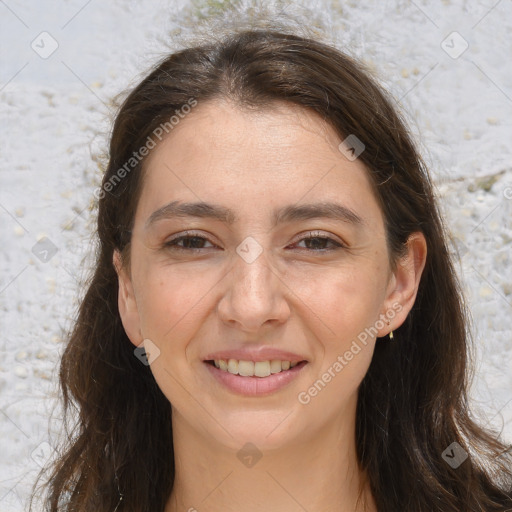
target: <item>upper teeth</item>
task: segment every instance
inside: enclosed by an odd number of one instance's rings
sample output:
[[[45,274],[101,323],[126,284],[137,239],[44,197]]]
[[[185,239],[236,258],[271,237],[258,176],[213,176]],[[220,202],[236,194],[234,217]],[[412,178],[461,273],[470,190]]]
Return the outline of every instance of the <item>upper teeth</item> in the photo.
[[[256,362],[244,360],[237,360],[233,359],[225,360],[222,359],[214,361],[215,366],[220,369],[235,374],[242,376],[249,376],[266,377],[272,374],[281,372],[297,365],[299,363],[295,362],[276,360],[260,361]]]

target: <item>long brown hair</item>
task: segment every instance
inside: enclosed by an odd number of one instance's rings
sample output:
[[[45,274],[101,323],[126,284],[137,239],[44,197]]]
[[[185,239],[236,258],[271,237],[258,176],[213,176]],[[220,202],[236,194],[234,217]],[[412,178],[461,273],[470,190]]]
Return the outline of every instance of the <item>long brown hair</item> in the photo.
[[[244,108],[264,108],[274,101],[285,101],[315,111],[333,127],[342,139],[353,133],[366,145],[360,158],[366,166],[383,212],[392,263],[399,257],[411,232],[423,231],[429,252],[415,304],[403,325],[394,333],[395,342],[377,343],[371,364],[359,390],[357,413],[357,447],[360,466],[367,474],[379,512],[455,512],[512,510],[512,468],[510,451],[495,434],[480,427],[470,417],[467,398],[470,345],[467,316],[428,173],[400,116],[365,67],[329,45],[303,37],[270,30],[247,30],[232,33],[222,40],[173,53],[160,62],[128,96],[117,113],[110,142],[109,162],[99,197],[98,226],[99,250],[95,269],[60,365],[60,380],[65,411],[77,412],[77,422],[47,482],[46,510],[53,511],[163,512],[174,482],[174,467],[170,404],[157,385],[149,368],[140,363],[122,326],[117,305],[118,279],[111,260],[116,248],[128,256],[131,229],[142,182],[144,159],[127,168],[126,164],[168,118],[193,99],[199,103],[216,98],[228,98]],[[470,455],[455,469],[442,454],[451,446]]]

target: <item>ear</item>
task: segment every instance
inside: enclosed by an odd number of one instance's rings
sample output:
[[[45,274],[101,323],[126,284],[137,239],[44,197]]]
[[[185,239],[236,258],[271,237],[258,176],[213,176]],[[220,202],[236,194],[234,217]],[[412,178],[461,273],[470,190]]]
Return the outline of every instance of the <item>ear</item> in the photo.
[[[427,246],[425,238],[422,232],[416,232],[411,234],[407,242],[407,252],[398,262],[390,280],[382,314],[381,318],[385,319],[385,326],[379,330],[378,336],[382,337],[401,326],[407,317],[414,304],[416,298],[421,277],[425,266],[427,251]]]
[[[140,319],[132,283],[129,275],[122,263],[122,257],[118,250],[115,250],[113,256],[113,264],[117,273],[119,286],[118,293],[118,307],[123,326],[128,337],[135,346],[141,345],[143,339],[140,326]]]

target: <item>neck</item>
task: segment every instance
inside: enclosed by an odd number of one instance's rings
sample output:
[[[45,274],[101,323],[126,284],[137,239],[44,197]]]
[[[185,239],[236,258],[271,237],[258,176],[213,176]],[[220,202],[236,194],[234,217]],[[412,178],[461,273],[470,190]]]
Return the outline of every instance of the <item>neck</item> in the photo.
[[[173,431],[175,464],[176,468],[173,490],[164,512],[195,512],[202,509],[211,512],[224,512],[228,510],[243,510],[247,512],[258,512],[262,510],[278,510],[282,512],[295,512],[299,510],[330,512],[377,512],[370,490],[363,473],[358,468],[355,444],[355,407],[353,421],[348,422],[346,417],[332,421],[321,430],[278,449],[264,450],[245,448],[232,450],[194,430],[177,411],[173,410]]]

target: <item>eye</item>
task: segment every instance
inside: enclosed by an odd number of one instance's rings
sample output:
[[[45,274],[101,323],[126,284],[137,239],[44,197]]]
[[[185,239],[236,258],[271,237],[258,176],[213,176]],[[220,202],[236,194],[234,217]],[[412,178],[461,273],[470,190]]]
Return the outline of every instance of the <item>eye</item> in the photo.
[[[180,251],[201,251],[204,249],[209,249],[209,247],[204,247],[205,242],[215,245],[207,238],[198,234],[187,232],[187,234],[175,237],[164,243],[164,247],[168,249]],[[317,252],[328,252],[340,249],[346,246],[331,237],[327,236],[322,236],[322,232],[310,232],[308,236],[302,238],[295,243],[295,245],[304,242],[307,246],[301,250]],[[327,247],[330,243],[331,248]]]
[[[187,234],[185,235],[178,236],[164,243],[164,246],[172,250],[185,251],[195,251],[203,249],[204,243],[206,242],[212,244],[214,243],[205,237],[195,234],[187,232]],[[179,245],[182,241],[184,245]]]
[[[301,238],[297,243],[305,242],[307,246],[309,243],[310,247],[306,247],[306,251],[307,250],[311,250],[314,252],[327,252],[340,249],[344,247],[344,245],[333,238],[328,236],[322,236],[322,233],[316,232],[310,232],[309,236]],[[328,248],[324,247],[328,244],[331,244],[332,248]]]

